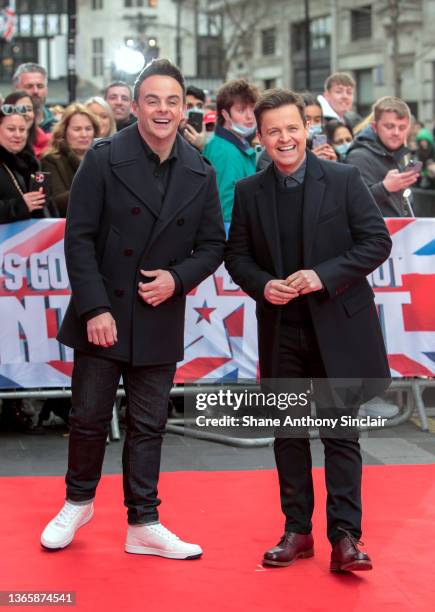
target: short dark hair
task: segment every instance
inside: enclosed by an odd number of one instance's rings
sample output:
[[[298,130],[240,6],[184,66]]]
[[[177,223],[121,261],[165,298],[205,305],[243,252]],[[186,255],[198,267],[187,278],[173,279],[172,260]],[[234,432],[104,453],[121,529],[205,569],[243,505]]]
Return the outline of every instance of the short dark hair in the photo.
[[[353,131],[351,127],[343,122],[333,119],[325,123],[324,130],[326,135],[329,143],[332,144],[334,141],[334,137],[335,133],[339,128],[343,127],[349,130],[349,131],[353,138]]]
[[[187,87],[186,92],[186,96],[190,95],[200,100],[205,103],[206,97],[204,90],[192,85],[191,85]]]
[[[254,112],[257,124],[257,130],[261,132],[261,123],[263,114],[267,111],[279,108],[288,105],[296,105],[304,125],[306,125],[306,121],[304,113],[305,104],[301,95],[295,92],[285,89],[274,88],[276,89],[267,90],[261,95],[254,108]]]
[[[131,90],[131,86],[126,82],[121,80],[117,80],[112,82],[104,89],[103,96],[106,101],[108,94],[108,93],[111,88],[116,87],[122,87],[127,89],[131,98],[132,95]]]
[[[139,91],[142,84],[148,77],[155,76],[167,76],[171,77],[177,81],[181,87],[183,94],[183,99],[185,99],[185,93],[186,89],[183,75],[178,67],[167,59],[162,58],[160,59],[154,59],[144,67],[135,80],[133,92],[133,98],[136,103],[139,97]]]
[[[299,92],[299,94],[302,98],[305,107],[306,106],[317,106],[321,109],[321,105],[316,96],[312,92],[306,91],[302,91],[304,92]]]
[[[255,105],[258,98],[258,90],[256,86],[247,82],[245,79],[239,79],[230,81],[222,85],[217,94],[216,104],[218,117],[217,121],[219,125],[223,125],[225,120],[222,114],[223,109],[229,112],[235,102],[240,101],[245,104],[250,104]]]
[[[356,83],[352,76],[348,73],[344,72],[335,72],[327,77],[324,84],[324,91],[330,91],[334,85],[342,85],[342,86],[355,88]]]

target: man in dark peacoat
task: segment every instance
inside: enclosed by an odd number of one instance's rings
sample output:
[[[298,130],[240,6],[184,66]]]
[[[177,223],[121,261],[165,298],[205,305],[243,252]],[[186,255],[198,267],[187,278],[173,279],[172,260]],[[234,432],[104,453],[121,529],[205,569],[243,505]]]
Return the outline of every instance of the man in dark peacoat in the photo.
[[[168,399],[177,362],[183,358],[185,295],[218,267],[223,258],[225,235],[214,170],[176,131],[183,116],[185,97],[184,80],[179,70],[163,58],[145,67],[135,83],[135,109],[139,122],[107,139],[97,142],[84,159],[72,185],[66,225],[65,249],[72,296],[58,336],[61,342],[74,349],[74,368],[72,380],[72,406],[66,502],[60,513],[48,524],[40,539],[46,548],[63,548],[71,542],[77,529],[92,517],[94,496],[100,477],[115,394],[122,374],[127,401],[127,430],[123,453],[124,494],[128,513],[127,552],[182,559],[199,557],[203,552],[198,545],[185,543],[160,524],[157,509],[160,502],[157,493],[162,438],[167,416]]]
[[[306,133],[302,99],[297,95],[283,89],[262,96],[255,109],[259,135],[273,161],[266,169],[237,183],[233,216],[226,253],[226,266],[234,281],[257,302],[260,371],[262,379],[280,378],[359,379],[357,397],[360,402],[389,387],[390,375],[373,293],[365,277],[389,256],[391,240],[380,212],[356,168],[320,160],[306,149]],[[358,549],[357,542],[361,534],[361,456],[357,436],[347,437],[338,433],[333,437],[323,437],[327,490],[328,537],[333,547],[331,569],[345,570],[372,569],[369,557]],[[266,552],[263,562],[270,565],[289,565],[295,558],[312,556],[311,519],[314,503],[309,440],[305,437],[276,437],[274,447],[280,483],[282,508],[286,518],[285,533],[278,546]]]

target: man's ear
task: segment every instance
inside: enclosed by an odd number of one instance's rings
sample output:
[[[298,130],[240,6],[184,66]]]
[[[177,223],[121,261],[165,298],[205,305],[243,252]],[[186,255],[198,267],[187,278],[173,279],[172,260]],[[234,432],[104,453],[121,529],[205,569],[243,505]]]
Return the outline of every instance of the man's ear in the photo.
[[[258,129],[256,133],[259,143],[264,147],[265,145],[263,143],[261,133]]]
[[[371,126],[375,133],[377,133],[377,129],[376,124],[373,120],[371,123],[370,121],[370,126]]]
[[[138,104],[137,103],[134,99],[131,104],[131,110],[135,117],[137,117]]]

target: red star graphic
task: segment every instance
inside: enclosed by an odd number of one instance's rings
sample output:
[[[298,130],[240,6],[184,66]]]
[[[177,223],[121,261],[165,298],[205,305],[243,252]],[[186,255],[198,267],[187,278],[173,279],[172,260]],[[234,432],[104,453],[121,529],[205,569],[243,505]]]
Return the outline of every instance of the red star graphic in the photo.
[[[200,321],[205,320],[210,324],[211,324],[210,316],[213,311],[217,309],[215,308],[207,307],[207,303],[208,302],[204,301],[202,307],[195,307],[194,309],[199,315],[199,316],[196,322],[198,324]]]

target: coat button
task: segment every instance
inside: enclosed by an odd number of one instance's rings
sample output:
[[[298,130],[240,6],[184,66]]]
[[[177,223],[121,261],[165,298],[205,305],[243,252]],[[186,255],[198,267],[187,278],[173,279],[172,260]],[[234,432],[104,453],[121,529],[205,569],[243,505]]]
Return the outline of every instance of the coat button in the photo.
[[[140,207],[136,206],[136,207],[131,208],[131,214],[136,215],[140,214]]]
[[[170,260],[169,261],[168,265],[170,266],[174,266],[177,262],[177,261],[175,258]]]
[[[124,290],[120,289],[115,289],[114,292],[115,296],[120,297],[122,297],[124,294]]]
[[[129,257],[133,255],[133,249],[128,248],[123,251],[124,256]]]
[[[180,226],[182,226],[184,223],[184,218],[179,218],[177,221],[177,225]]]

